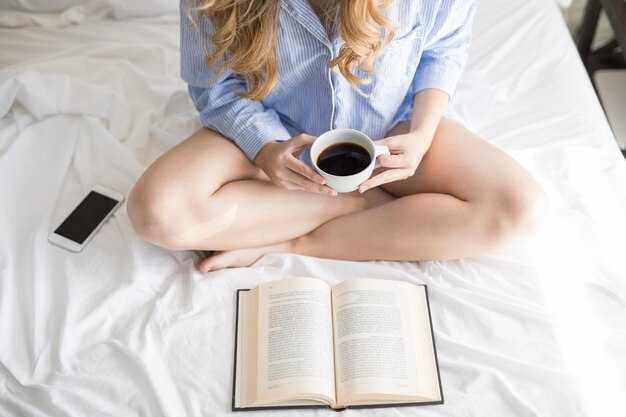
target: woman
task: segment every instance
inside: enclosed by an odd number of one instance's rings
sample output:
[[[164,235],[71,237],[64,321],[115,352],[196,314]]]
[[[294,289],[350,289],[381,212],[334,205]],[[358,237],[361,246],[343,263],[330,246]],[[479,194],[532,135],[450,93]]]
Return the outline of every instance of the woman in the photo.
[[[482,254],[529,230],[537,221],[545,203],[543,192],[534,179],[516,162],[457,123],[442,117],[466,59],[475,5],[473,0],[378,1],[374,0],[202,0],[188,8],[181,4],[181,68],[191,96],[205,127],[159,158],[141,177],[128,198],[128,214],[137,233],[146,240],[170,249],[193,249],[218,251],[200,263],[200,271],[249,265],[268,252],[289,252],[318,257],[351,260],[399,260],[410,261],[457,258]],[[355,192],[337,195],[311,167],[307,149],[316,136],[332,128],[355,128],[390,148],[391,156],[380,158],[382,167]]]

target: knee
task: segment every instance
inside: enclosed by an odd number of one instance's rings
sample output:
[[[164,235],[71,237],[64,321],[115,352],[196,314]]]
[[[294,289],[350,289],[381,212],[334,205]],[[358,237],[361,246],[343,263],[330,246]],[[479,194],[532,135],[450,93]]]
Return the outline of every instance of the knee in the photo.
[[[490,242],[495,243],[522,237],[529,234],[538,227],[542,220],[547,206],[547,197],[544,191],[534,180],[532,183],[517,187],[511,186],[494,193],[486,211],[487,237]]]
[[[187,249],[178,239],[181,229],[181,208],[176,206],[177,199],[171,194],[167,192],[167,187],[153,187],[140,179],[129,195],[127,205],[127,212],[131,225],[138,236],[147,241],[172,250]]]

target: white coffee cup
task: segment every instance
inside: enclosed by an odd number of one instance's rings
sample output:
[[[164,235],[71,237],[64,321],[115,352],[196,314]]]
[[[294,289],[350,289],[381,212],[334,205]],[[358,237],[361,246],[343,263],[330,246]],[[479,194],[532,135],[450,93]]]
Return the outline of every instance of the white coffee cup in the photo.
[[[316,139],[310,149],[310,155],[312,163],[315,169],[325,180],[327,185],[337,191],[342,193],[351,192],[357,190],[359,186],[370,177],[374,169],[380,166],[377,160],[378,156],[383,155],[390,155],[388,147],[383,145],[375,145],[375,142],[362,132],[352,129],[343,128],[341,129],[335,129],[325,132]],[[369,152],[371,159],[370,164],[363,170],[355,174],[347,176],[338,176],[330,174],[320,169],[317,163],[320,154],[331,145],[339,144],[340,143],[352,143],[360,145]]]

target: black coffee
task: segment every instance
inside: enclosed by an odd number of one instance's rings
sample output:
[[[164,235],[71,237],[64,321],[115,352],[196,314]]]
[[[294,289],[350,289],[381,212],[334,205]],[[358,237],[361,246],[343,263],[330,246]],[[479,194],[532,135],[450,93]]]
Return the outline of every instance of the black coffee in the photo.
[[[357,144],[351,143],[339,143],[330,146],[323,150],[318,157],[317,162],[317,166],[324,171],[332,175],[339,176],[347,176],[356,174],[368,167],[371,162],[371,157],[369,152],[363,147]]]

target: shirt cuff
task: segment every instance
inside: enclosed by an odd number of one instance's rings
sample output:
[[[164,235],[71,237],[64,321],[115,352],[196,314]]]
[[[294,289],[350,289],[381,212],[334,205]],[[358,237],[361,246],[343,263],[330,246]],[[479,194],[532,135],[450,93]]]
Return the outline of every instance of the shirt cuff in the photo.
[[[238,137],[232,138],[238,146],[252,162],[264,146],[271,141],[284,141],[289,140],[291,136],[284,126],[280,123],[274,124],[264,124],[256,123],[251,125],[240,133]]]
[[[430,88],[438,89],[444,91],[451,99],[456,87],[457,83],[463,68],[456,60],[444,57],[435,58],[427,57],[423,57],[418,67],[413,91],[415,94],[422,90]]]

